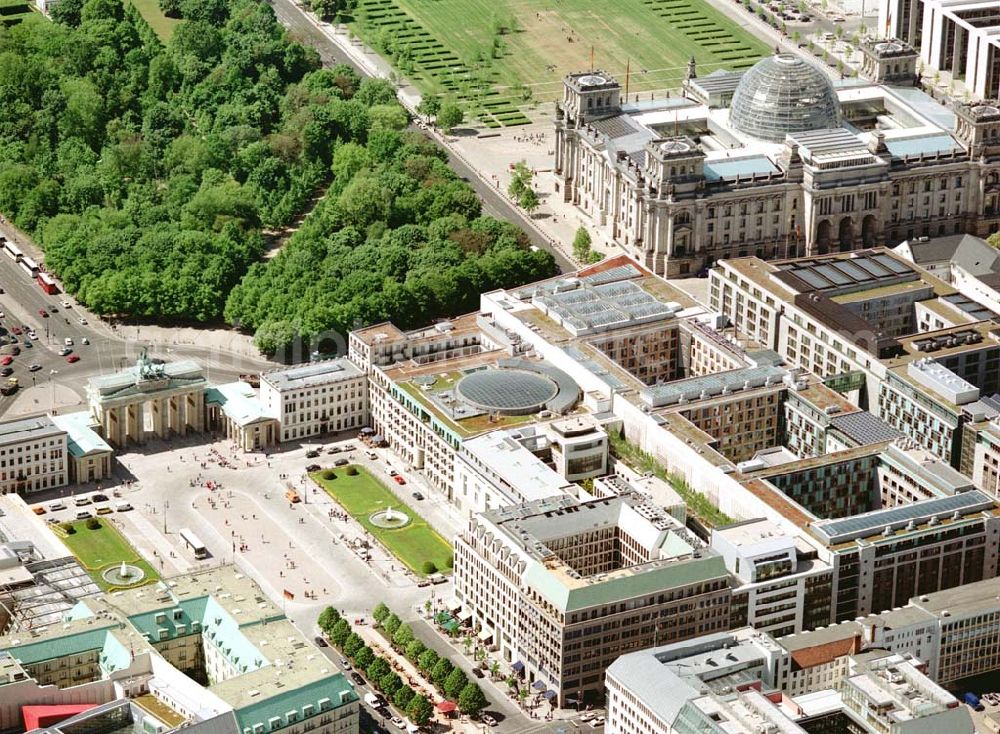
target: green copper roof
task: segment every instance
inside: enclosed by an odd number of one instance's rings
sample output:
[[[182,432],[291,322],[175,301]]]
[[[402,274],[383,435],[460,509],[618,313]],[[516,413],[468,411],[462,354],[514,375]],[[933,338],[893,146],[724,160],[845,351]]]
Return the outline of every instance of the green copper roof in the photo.
[[[637,567],[634,571],[600,581],[594,580],[576,588],[570,588],[539,562],[533,562],[525,574],[525,582],[559,609],[568,612],[662,592],[669,589],[725,576],[726,570],[721,556],[710,557],[668,563],[660,567]]]
[[[287,726],[294,722],[288,718],[293,711],[294,721],[300,721],[309,716],[315,715],[322,710],[333,710],[358,699],[357,695],[344,676],[338,673],[295,689],[265,698],[235,711],[238,726],[241,731],[253,730],[254,724],[262,724],[265,732],[272,730],[270,720],[274,718],[279,720],[279,728]],[[309,706],[313,707],[311,711],[306,710]]]
[[[37,642],[20,645],[6,650],[12,657],[18,660],[24,665],[29,665],[41,662],[103,649],[110,629],[117,627],[115,623],[106,626],[66,635],[44,639]]]

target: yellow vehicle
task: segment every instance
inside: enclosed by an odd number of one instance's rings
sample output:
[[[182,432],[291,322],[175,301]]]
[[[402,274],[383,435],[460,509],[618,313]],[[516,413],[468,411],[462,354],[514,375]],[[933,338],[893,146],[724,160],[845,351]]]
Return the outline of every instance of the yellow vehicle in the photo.
[[[96,511],[96,515],[107,515],[113,513],[113,509],[109,507],[105,506],[103,507],[99,507]]]
[[[290,488],[286,490],[285,495],[286,500],[292,503],[297,503],[301,501],[300,495],[293,489]]]

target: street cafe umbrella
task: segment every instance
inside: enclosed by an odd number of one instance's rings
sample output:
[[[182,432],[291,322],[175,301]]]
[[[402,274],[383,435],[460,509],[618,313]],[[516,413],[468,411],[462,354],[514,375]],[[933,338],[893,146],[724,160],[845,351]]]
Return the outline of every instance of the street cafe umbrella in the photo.
[[[437,704],[435,708],[438,712],[447,714],[456,711],[456,703],[446,700]]]
[[[545,683],[539,680],[537,680],[532,683],[532,688],[538,691],[545,691],[546,687]]]

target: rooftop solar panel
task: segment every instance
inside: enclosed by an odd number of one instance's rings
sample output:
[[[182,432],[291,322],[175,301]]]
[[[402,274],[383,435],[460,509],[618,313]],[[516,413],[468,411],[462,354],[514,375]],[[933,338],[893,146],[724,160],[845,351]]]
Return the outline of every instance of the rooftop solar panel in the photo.
[[[871,277],[865,271],[855,265],[851,261],[845,260],[841,260],[830,264],[835,268],[856,282],[863,282]]]
[[[800,269],[793,272],[795,275],[813,288],[818,289],[825,289],[830,288],[833,284],[827,279],[818,274],[817,272],[811,269]]]
[[[873,259],[894,273],[899,274],[905,274],[911,272],[911,268],[909,268],[904,264],[895,259],[883,254],[875,255]]]
[[[884,278],[890,275],[891,272],[877,263],[868,258],[858,258],[852,261],[861,268],[865,270],[871,276],[875,278]]]
[[[845,285],[851,283],[852,280],[830,264],[825,264],[815,268],[815,271],[832,282],[837,285]]]
[[[953,495],[915,502],[908,505],[879,510],[848,518],[829,521],[821,521],[814,524],[814,528],[833,543],[845,540],[873,535],[887,526],[897,529],[912,520],[917,520],[964,510],[973,510],[980,506],[991,507],[995,504],[990,497],[979,489]]]
[[[580,280],[591,285],[597,285],[640,276],[642,272],[634,265],[630,263],[625,265],[619,266],[603,271],[586,276],[581,277]]]

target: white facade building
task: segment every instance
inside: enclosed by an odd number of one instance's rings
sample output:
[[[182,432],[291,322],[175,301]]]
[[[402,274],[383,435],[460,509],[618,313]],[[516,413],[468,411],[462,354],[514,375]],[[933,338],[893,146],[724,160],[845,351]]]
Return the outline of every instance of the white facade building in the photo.
[[[260,397],[269,413],[280,421],[282,442],[302,439],[326,433],[358,429],[366,425],[368,418],[368,387],[366,374],[347,359],[337,359],[261,374]]]
[[[48,415],[41,415],[7,422],[0,424],[0,492],[32,492],[66,485],[68,480],[67,461],[67,432],[56,425]]]

